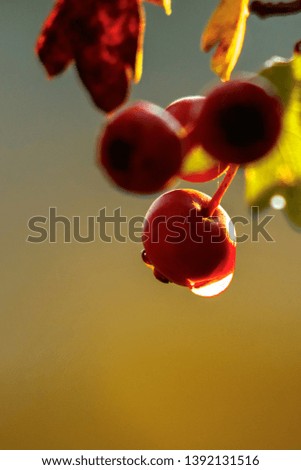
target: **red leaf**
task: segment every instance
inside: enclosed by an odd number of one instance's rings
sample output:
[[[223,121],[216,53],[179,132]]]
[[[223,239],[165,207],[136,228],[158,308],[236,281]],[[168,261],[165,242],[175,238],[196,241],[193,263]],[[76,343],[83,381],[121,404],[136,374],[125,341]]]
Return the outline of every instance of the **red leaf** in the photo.
[[[60,73],[65,69],[72,60],[73,56],[72,49],[70,42],[69,13],[69,9],[66,0],[58,0],[53,10],[46,20],[37,42],[36,51],[41,61],[45,67],[50,77],[51,77]]]
[[[107,112],[111,111],[121,104],[127,96],[129,84],[132,79],[139,79],[141,68],[142,47],[144,26],[144,17],[140,0],[79,0],[58,0],[54,9],[46,21],[37,43],[37,52],[50,76],[59,74],[74,58],[80,78],[88,90],[95,104],[101,109]]]
[[[85,10],[85,15],[81,15],[73,26],[73,38],[74,56],[79,75],[96,105],[107,112],[111,111],[124,101],[127,95],[129,82],[134,76],[136,64],[136,57],[138,50],[140,28],[140,10],[136,0],[104,0],[91,3],[91,7]]]

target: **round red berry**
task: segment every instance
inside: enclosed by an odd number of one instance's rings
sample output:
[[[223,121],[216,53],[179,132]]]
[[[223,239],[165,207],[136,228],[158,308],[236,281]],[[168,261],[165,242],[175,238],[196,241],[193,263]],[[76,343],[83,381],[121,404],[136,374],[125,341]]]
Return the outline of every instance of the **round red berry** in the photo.
[[[100,166],[114,182],[119,187],[132,192],[146,194],[158,192],[170,185],[180,170],[182,162],[182,145],[180,137],[180,124],[168,112],[152,103],[141,101],[123,110],[111,118],[100,137],[97,161]]]
[[[183,152],[185,160],[180,173],[181,179],[192,182],[204,182],[212,180],[220,176],[226,169],[228,165],[219,161],[204,153],[201,147],[199,132],[196,126],[203,105],[205,100],[205,96],[189,96],[176,100],[165,109],[178,120],[184,129],[182,138],[183,144]],[[194,165],[184,164],[189,161],[192,157]]]
[[[154,201],[146,215],[142,239],[145,251],[144,258],[149,266],[153,267],[155,276],[164,282],[168,281],[189,288],[194,292],[203,295],[215,295],[224,289],[219,287],[214,291],[214,286],[218,284],[225,287],[230,283],[234,271],[236,248],[233,224],[227,214],[219,205],[212,215],[208,215],[208,210],[211,197],[205,194],[191,189],[179,189],[165,193]]]
[[[198,118],[197,130],[203,147],[210,155],[224,163],[230,163],[245,164],[261,158],[274,148],[277,142],[282,128],[283,107],[279,98],[267,89],[254,83],[240,80],[233,81],[224,83],[212,90],[207,96]]]

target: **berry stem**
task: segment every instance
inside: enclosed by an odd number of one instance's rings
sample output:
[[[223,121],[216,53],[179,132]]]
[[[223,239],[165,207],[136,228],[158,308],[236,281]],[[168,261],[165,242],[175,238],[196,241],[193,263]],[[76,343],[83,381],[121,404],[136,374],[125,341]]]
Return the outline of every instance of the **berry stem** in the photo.
[[[250,12],[262,18],[265,18],[269,16],[276,16],[293,14],[297,13],[301,11],[301,0],[293,0],[287,3],[283,2],[274,3],[270,2],[266,3],[260,0],[254,0],[249,7]]]
[[[228,168],[227,172],[221,184],[211,199],[209,204],[207,208],[208,217],[211,217],[220,203],[224,195],[234,178],[238,170],[239,166],[240,165],[234,164],[230,164]]]

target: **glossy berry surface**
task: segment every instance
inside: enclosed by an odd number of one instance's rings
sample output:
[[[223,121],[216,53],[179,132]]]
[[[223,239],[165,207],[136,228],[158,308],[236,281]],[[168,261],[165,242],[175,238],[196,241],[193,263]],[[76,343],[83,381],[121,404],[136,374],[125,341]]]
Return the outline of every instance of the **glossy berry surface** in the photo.
[[[184,156],[189,158],[191,152],[201,150],[200,139],[199,133],[196,124],[205,100],[205,96],[189,96],[176,100],[165,109],[177,119],[185,130],[183,137],[183,150]],[[194,159],[201,159],[202,160],[199,165],[197,160],[198,170],[187,169],[184,163],[180,176],[184,180],[192,182],[204,182],[212,180],[221,175],[226,169],[228,165],[217,160],[207,155],[200,151],[198,156],[194,156]]]
[[[181,98],[176,100],[167,106],[166,110],[176,118],[180,123],[188,132],[195,127],[195,123],[199,115],[205,100],[204,96],[195,95],[197,96],[190,96]]]
[[[274,148],[277,142],[282,128],[283,107],[278,97],[257,84],[240,80],[234,80],[218,86],[209,93],[199,115],[197,129],[203,148],[211,155],[222,162],[229,163],[245,164],[261,158]]]
[[[233,275],[235,263],[236,247],[234,237],[234,230],[228,215],[219,205],[212,216],[208,216],[208,209],[211,198],[207,195],[198,191],[190,189],[177,189],[166,193],[155,200],[146,215],[142,239],[144,246],[143,258],[147,265],[153,268],[155,276],[163,282],[170,282],[190,288],[196,294],[207,296],[217,295],[229,285]]]
[[[99,165],[115,183],[119,187],[131,192],[143,194],[149,194],[157,192],[167,187],[179,173],[182,162],[182,144],[179,136],[180,128],[179,122],[163,109],[151,103],[141,101],[116,114],[109,122],[100,138],[97,159]]]

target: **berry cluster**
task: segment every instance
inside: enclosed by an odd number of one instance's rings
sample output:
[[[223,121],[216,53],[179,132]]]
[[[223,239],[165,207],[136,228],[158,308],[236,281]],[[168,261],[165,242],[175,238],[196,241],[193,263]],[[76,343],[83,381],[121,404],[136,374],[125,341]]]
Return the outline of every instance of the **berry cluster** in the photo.
[[[229,284],[233,276],[236,250],[234,230],[229,217],[219,204],[240,165],[244,165],[259,159],[269,153],[277,143],[282,127],[283,107],[278,97],[266,87],[251,81],[235,80],[218,85],[205,97],[197,96],[180,99],[169,105],[165,110],[151,103],[139,102],[113,115],[100,136],[97,157],[98,164],[118,187],[139,194],[150,194],[165,190],[178,178],[193,182],[205,182],[216,178],[225,173],[224,181],[212,198],[201,192],[189,189],[171,190],[160,196],[154,201],[146,215],[142,239],[144,247],[142,256],[145,263],[151,267],[156,278],[165,283],[171,282],[188,288],[197,295],[212,296],[223,291]],[[202,150],[198,154],[204,161],[200,162],[199,170],[187,171],[185,162],[197,148]]]

